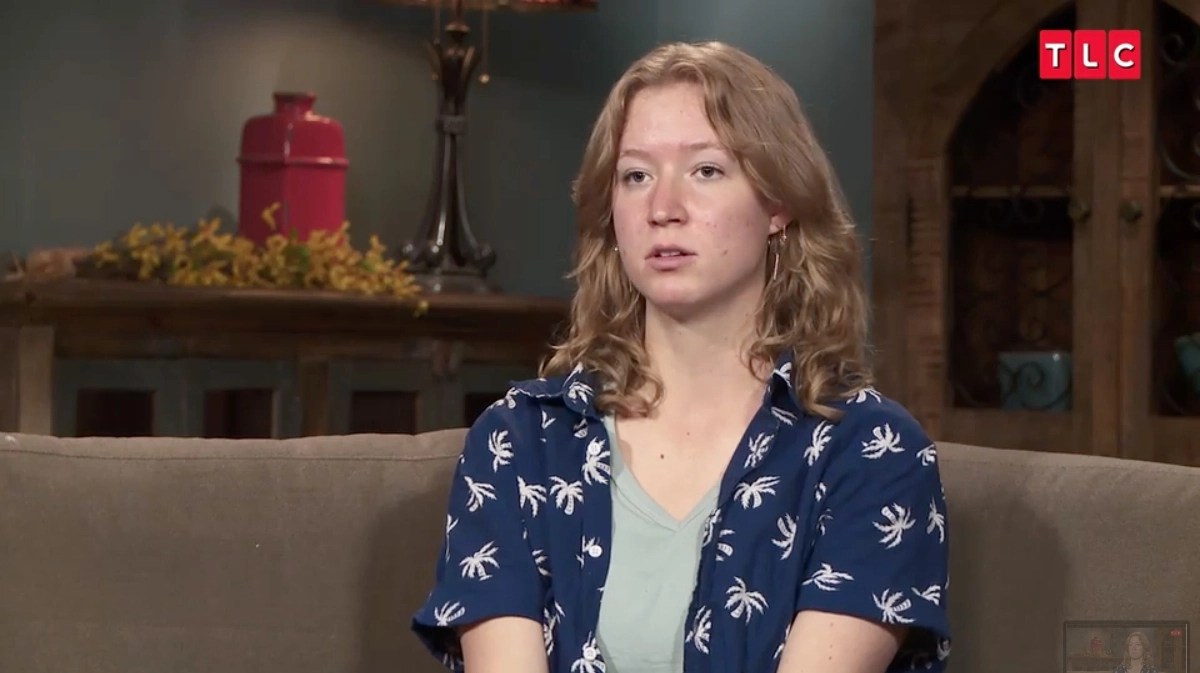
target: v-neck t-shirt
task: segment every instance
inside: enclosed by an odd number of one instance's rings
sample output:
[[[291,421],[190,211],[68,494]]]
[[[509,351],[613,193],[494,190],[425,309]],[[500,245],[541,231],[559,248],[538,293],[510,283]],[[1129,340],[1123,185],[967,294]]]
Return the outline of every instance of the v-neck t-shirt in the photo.
[[[614,419],[607,415],[604,420],[611,448],[613,515],[610,565],[601,600],[597,632],[597,644],[606,662],[605,673],[682,673],[687,612],[693,597],[707,519],[717,504],[719,491],[716,482],[682,520],[677,520],[657,503],[642,487],[621,457]]]

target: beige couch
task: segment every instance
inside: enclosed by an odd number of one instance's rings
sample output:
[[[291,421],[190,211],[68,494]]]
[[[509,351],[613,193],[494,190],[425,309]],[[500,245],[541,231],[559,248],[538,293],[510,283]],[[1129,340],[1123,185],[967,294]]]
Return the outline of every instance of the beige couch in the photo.
[[[0,673],[416,673],[441,670],[410,634],[407,621],[427,590],[442,526],[445,492],[463,430],[414,436],[351,436],[279,441],[59,439],[0,433]],[[1200,629],[1200,469],[1043,453],[1024,453],[945,444],[938,453],[948,499],[952,539],[951,611],[956,640],[952,671],[964,673],[1048,673],[1061,670],[1064,619],[1181,619]],[[1192,655],[1191,673],[1200,673],[1200,656]]]

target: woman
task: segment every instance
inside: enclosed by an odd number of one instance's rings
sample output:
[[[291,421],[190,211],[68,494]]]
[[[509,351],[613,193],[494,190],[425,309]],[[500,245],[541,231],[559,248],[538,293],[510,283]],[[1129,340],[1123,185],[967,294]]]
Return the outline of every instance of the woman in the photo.
[[[1114,673],[1157,673],[1152,656],[1149,638],[1143,633],[1139,631],[1133,631],[1126,639],[1122,662],[1114,669]]]
[[[945,505],[933,445],[906,411],[871,388],[865,353],[866,310],[856,235],[829,167],[791,89],[759,62],[726,44],[664,45],[637,61],[616,84],[595,125],[573,190],[578,216],[577,283],[568,334],[538,379],[517,384],[472,426],[452,484],[444,547],[432,593],[413,621],[420,638],[453,669],[476,673],[876,672],[920,667],[940,671],[949,648],[945,609],[947,574]]]

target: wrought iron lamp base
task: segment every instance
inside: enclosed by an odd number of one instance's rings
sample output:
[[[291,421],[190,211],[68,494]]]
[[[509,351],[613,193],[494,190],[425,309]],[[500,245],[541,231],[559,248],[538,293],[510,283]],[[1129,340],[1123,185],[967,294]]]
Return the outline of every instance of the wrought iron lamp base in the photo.
[[[437,141],[434,178],[421,239],[408,242],[400,250],[399,257],[407,261],[410,269],[426,292],[489,292],[497,289],[486,277],[496,260],[494,249],[476,240],[469,223],[460,157],[461,142],[466,130],[466,96],[469,84],[478,61],[478,50],[465,44],[469,29],[465,22],[461,3],[455,3],[454,15],[445,27],[447,42],[433,42],[426,45],[434,79],[438,82],[440,91],[439,112],[436,125]]]

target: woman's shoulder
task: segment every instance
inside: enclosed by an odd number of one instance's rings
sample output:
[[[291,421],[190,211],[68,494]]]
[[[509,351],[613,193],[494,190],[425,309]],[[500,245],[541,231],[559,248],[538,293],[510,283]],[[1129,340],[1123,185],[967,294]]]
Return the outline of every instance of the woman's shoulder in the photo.
[[[921,423],[903,404],[872,387],[865,387],[830,404],[838,416],[835,421],[822,421],[833,426],[831,435],[840,439],[843,446],[867,458],[877,458],[889,454],[913,452],[922,454],[922,460],[930,460],[936,450]]]
[[[565,374],[511,381],[506,392],[484,409],[471,425],[468,434],[468,443],[494,441],[493,437],[502,436],[511,440],[528,441],[544,436],[548,428],[557,423],[575,425],[582,416],[599,415],[594,406],[592,387],[588,379],[578,370]]]
[[[554,404],[555,400],[560,399],[568,376],[552,376],[510,381],[506,392],[492,401],[477,418],[473,427],[483,424],[510,423],[521,420],[539,411],[562,405]]]
[[[920,427],[919,421],[902,403],[871,386],[859,389],[841,397],[831,404],[838,416],[837,424],[849,430],[860,430],[865,427],[869,429],[882,424],[905,427],[911,429]]]

